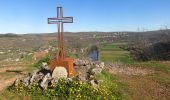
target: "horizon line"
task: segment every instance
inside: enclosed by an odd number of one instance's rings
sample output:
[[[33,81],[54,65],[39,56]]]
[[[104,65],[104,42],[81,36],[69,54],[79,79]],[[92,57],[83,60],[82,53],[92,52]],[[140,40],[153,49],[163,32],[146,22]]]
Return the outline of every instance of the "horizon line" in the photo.
[[[149,30],[135,31],[66,31],[66,33],[74,33],[87,32],[87,33],[92,32],[144,32],[157,31],[166,30],[170,30],[169,28],[165,29],[161,29]],[[20,35],[25,34],[46,34],[55,33],[59,33],[57,32],[32,32],[22,33],[24,32],[21,33],[17,32],[19,33],[13,32],[7,32],[5,33],[0,33],[1,34],[22,34]],[[64,33],[65,33],[65,32],[64,31]]]

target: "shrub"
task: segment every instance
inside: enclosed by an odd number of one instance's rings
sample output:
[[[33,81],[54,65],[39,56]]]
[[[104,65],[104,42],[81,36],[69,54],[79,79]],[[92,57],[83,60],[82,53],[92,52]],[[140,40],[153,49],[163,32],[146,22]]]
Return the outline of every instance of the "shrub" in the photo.
[[[48,65],[50,61],[50,57],[47,55],[46,57],[42,58],[33,64],[33,66],[38,68],[41,67],[42,67],[42,63],[45,62],[46,62]]]
[[[50,86],[47,90],[43,90],[38,87],[38,84],[32,84],[31,86],[27,87],[23,84],[17,84],[10,87],[9,90],[24,96],[27,95],[33,97],[42,96],[42,95],[48,98],[49,99],[63,99],[76,100],[74,99],[81,100],[89,100],[98,99],[103,100],[108,99],[106,100],[110,99],[114,100],[115,98],[113,94],[112,96],[112,91],[109,90],[106,86],[100,85],[99,88],[94,88],[90,85],[74,79],[72,81],[68,81],[64,79],[60,79],[58,82]]]
[[[170,60],[170,42],[157,42],[159,43],[155,43],[151,45],[147,46],[139,46],[141,47],[137,46],[131,46],[127,49],[130,50],[131,53],[133,58],[136,60],[143,61],[158,60]]]

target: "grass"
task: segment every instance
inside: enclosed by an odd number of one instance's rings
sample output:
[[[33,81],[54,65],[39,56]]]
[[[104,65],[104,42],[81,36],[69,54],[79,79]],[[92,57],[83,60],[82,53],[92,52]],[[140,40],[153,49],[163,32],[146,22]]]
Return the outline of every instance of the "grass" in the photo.
[[[113,63],[118,61],[123,63],[131,67],[141,67],[146,69],[150,69],[155,71],[155,73],[149,75],[141,76],[137,76],[119,75],[115,75],[111,74],[104,70],[103,69],[102,73],[97,75],[97,79],[102,80],[103,80],[102,85],[107,86],[114,96],[119,100],[129,99],[136,100],[146,100],[159,99],[161,98],[166,100],[170,99],[169,95],[170,93],[168,92],[170,89],[170,63],[163,63],[160,61],[155,61],[141,62],[135,61],[130,57],[130,53],[120,48],[120,46],[125,45],[125,43],[112,43],[110,44],[104,44],[99,46],[100,54],[100,60],[106,62]],[[12,100],[31,99],[41,99],[43,100],[48,99],[43,96],[31,96],[33,97],[25,96],[21,96],[14,93],[12,93],[8,91],[4,91],[4,92],[0,94],[0,99],[4,100],[5,99],[9,100],[14,99]],[[71,55],[74,56],[76,55]]]
[[[125,43],[113,43],[111,44],[104,44],[99,46],[100,52],[100,60],[106,62],[112,62],[110,63],[118,62],[118,61],[122,63],[127,64],[131,66],[149,68],[159,71],[162,71],[167,73],[170,72],[170,65],[168,64],[164,64],[160,61],[151,61],[143,62],[135,61],[131,58],[130,53],[129,51],[126,51],[120,48],[120,46],[125,45]]]
[[[13,73],[11,72],[12,73],[6,72],[2,72],[1,71],[0,76],[4,78],[2,79],[6,79],[14,77],[14,76],[18,74],[15,73]]]
[[[31,62],[32,60],[32,58],[33,54],[29,55],[26,55],[20,58],[23,58],[23,60]]]
[[[160,61],[150,61],[146,62],[136,62],[132,64],[135,66],[140,66],[141,67],[154,69],[154,70],[163,72],[168,73],[170,72],[170,64],[165,64]]]
[[[125,45],[125,43],[112,43],[110,44],[104,44],[99,46],[100,52],[100,60],[103,61],[113,63],[118,61],[130,67],[138,67],[153,70],[154,72],[153,74],[142,76],[136,76],[118,75],[117,74],[116,77],[120,77],[116,80],[120,80],[123,85],[124,83],[126,87],[122,88],[124,94],[127,94],[127,98],[129,99],[136,100],[141,99],[139,100],[152,99],[156,99],[160,98],[165,99],[170,99],[170,95],[169,97],[170,92],[168,92],[170,89],[170,63],[164,63],[161,61],[151,61],[143,62],[135,61],[130,57],[130,53],[120,48],[120,46]],[[108,80],[113,80],[115,79],[111,79],[116,75],[112,75],[112,78],[109,76],[103,78],[103,76],[100,76],[101,79],[108,81],[108,83],[104,83],[108,85],[109,85],[110,81]]]
[[[68,53],[68,57],[74,58],[78,58],[80,56],[76,53],[70,53],[72,52]]]
[[[32,99],[31,97],[27,96],[22,96],[15,93],[10,92],[7,90],[3,90],[5,91],[1,91],[0,94],[0,100],[28,100]],[[21,66],[24,68],[22,69],[20,70],[24,72],[25,72],[29,73],[27,72],[32,72],[35,68],[36,67],[32,67],[31,63],[28,62],[30,61],[23,60],[17,63],[18,64],[20,65],[14,65],[17,66]],[[4,80],[12,78],[16,76],[17,75],[19,75],[19,73],[11,72],[2,72],[1,71],[0,76],[4,78],[1,78],[2,81],[1,82]],[[42,100],[47,100],[47,98],[40,96],[35,97],[37,96],[33,97],[37,100],[41,99]],[[8,62],[4,62],[4,61],[2,62],[1,60],[0,64],[5,65],[7,65],[10,63]],[[11,65],[10,65],[8,66],[13,66],[12,65],[14,62],[11,62]],[[7,67],[9,67],[7,66],[5,66]]]
[[[6,61],[0,61],[0,65],[6,65],[8,66],[3,66],[3,68],[6,67],[12,67],[10,66],[17,67],[21,67],[22,65],[23,69],[18,69],[24,72],[33,72],[31,71],[35,69],[35,68],[31,66],[32,65],[28,62],[30,61],[22,60],[19,62],[10,62],[10,63]],[[2,91],[0,93],[0,100],[24,100],[29,98],[30,97],[20,96],[14,93],[12,93],[6,90]],[[0,81],[2,82],[14,77],[21,74],[17,73],[16,74],[15,70],[9,69],[12,71],[13,71],[15,72],[5,72],[7,71],[3,72],[0,72],[0,76],[2,77]]]
[[[104,44],[99,46],[100,54],[100,60],[106,62],[115,62],[119,61],[123,63],[129,64],[133,63],[133,61],[130,56],[128,51],[126,51],[120,48],[120,46],[125,45],[125,43],[113,43],[111,44]]]
[[[104,86],[105,86],[110,89],[111,92],[112,90],[112,95],[115,96],[116,100],[126,100],[126,95],[123,91],[122,92],[123,88],[125,88],[125,85],[118,82],[116,81],[120,79],[115,75],[113,75],[109,73],[105,70],[102,70],[102,72],[100,74],[96,75],[96,77],[98,80],[102,80],[102,83],[100,83]]]
[[[11,96],[7,97],[8,98],[12,96],[16,97],[14,98],[22,97],[26,97],[26,98],[30,97],[31,99],[35,99],[40,100],[38,99],[53,100],[59,100],[57,99],[65,100],[69,99],[70,100],[91,100],[95,99],[100,100],[121,100],[123,99],[120,92],[119,92],[116,84],[111,84],[108,86],[101,85],[97,88],[98,89],[94,88],[88,84],[81,82],[78,81],[74,79],[70,82],[67,81],[63,79],[60,79],[57,84],[52,84],[54,85],[45,90],[47,91],[42,91],[38,86],[37,84],[33,84],[28,88],[23,84],[15,84],[15,87],[12,86],[7,89],[12,92],[12,94],[10,94],[11,93],[7,91],[3,92],[5,93],[4,95],[8,94]],[[17,93],[15,94],[17,95],[13,95],[13,93]],[[110,88],[108,90],[108,87],[112,87]],[[102,74],[105,75],[107,74]],[[3,95],[3,93],[1,94]],[[4,97],[6,97],[5,95]]]
[[[42,95],[38,95],[37,97],[37,95],[29,96],[25,96],[17,94],[18,93],[11,92],[7,90],[6,90],[1,93],[0,94],[0,100],[48,100],[48,98]]]

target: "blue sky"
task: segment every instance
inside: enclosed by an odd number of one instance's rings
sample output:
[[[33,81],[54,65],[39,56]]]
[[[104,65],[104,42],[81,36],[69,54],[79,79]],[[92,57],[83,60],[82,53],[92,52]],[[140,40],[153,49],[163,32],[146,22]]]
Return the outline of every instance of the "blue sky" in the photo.
[[[56,6],[63,6],[64,10],[64,16],[74,16],[74,23],[64,24],[65,31],[77,32],[82,31],[137,31],[137,29],[141,30],[145,29],[150,30],[155,30],[166,27],[170,28],[170,0],[0,0],[0,33],[10,33],[8,32],[16,33],[40,33],[55,32],[57,26],[53,24],[47,24],[47,17],[56,17]]]

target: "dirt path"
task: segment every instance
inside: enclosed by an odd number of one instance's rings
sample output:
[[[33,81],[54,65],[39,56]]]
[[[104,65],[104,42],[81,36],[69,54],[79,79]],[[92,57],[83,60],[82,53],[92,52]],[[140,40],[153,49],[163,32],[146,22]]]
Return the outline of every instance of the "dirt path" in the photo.
[[[131,75],[145,75],[149,74],[154,73],[154,71],[149,69],[140,68],[126,67],[111,67],[113,68],[109,68],[108,70],[110,73],[117,74]]]
[[[0,83],[0,91],[1,91],[8,86],[17,79],[15,78],[17,77],[12,77],[14,78],[5,79],[7,80],[1,80]]]
[[[21,71],[23,70],[27,67],[23,67],[15,65],[16,66],[11,65],[10,66],[0,67],[0,91],[4,90],[5,88],[15,81],[16,77],[16,76],[20,74],[19,72],[23,72]]]
[[[127,66],[118,64],[116,65],[111,65],[107,67],[108,72],[109,72],[112,74],[119,76],[120,80],[119,80],[121,83],[126,85],[126,89],[124,90],[127,95],[129,100],[170,100],[170,88],[167,82],[164,82],[164,79],[170,79],[168,78],[164,78],[169,75],[169,74],[162,72],[158,71],[148,68],[143,68],[132,66]],[[156,78],[159,76],[161,79]]]
[[[154,73],[155,71],[150,69],[137,67],[133,67],[120,64],[109,64],[111,65],[107,65],[106,70],[109,70],[107,71],[113,74],[120,75],[145,75]]]
[[[25,68],[23,67],[18,67],[13,66],[9,67],[4,67],[0,68],[0,73],[5,72],[8,70],[20,70]]]

